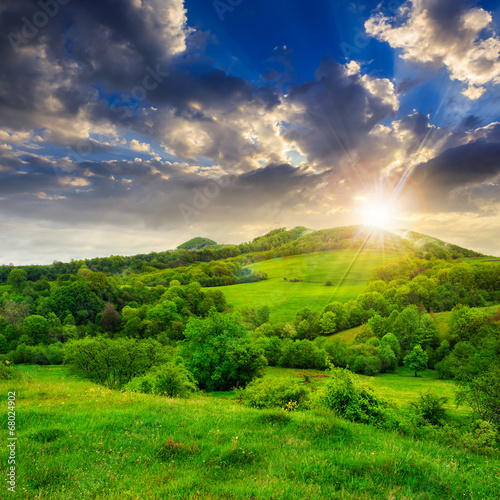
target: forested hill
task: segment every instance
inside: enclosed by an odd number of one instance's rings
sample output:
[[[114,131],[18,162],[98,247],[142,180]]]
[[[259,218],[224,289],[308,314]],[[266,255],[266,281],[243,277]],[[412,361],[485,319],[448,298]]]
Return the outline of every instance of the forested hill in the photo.
[[[177,249],[194,250],[198,250],[204,247],[211,245],[216,245],[218,244],[214,241],[207,238],[197,237],[196,237],[178,246]]]
[[[280,228],[271,231],[248,242],[237,245],[220,245],[206,238],[195,238],[181,245],[175,250],[130,256],[113,256],[71,261],[66,263],[54,261],[52,265],[38,265],[18,266],[26,271],[28,281],[36,281],[44,278],[51,281],[64,274],[76,274],[81,268],[109,274],[139,273],[190,266],[196,263],[230,259],[237,264],[242,264],[279,257],[330,250],[345,249],[375,249],[389,252],[394,251],[412,252],[419,256],[443,258],[480,257],[482,254],[443,242],[434,238],[408,231],[402,233],[402,237],[388,231],[368,226],[348,226],[314,231],[300,226],[292,229]],[[13,266],[2,265],[0,269],[0,282],[5,283]]]
[[[398,231],[399,236],[410,242],[416,250],[424,254],[429,253],[437,258],[448,259],[479,257],[484,257],[484,255],[478,252],[461,247],[457,245],[448,243],[437,238],[416,232],[406,230]]]

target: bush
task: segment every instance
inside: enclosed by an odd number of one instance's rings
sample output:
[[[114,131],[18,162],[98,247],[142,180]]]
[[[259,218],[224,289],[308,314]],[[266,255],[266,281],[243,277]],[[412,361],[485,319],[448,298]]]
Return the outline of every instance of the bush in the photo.
[[[111,389],[117,389],[128,383],[135,377],[143,375],[149,371],[152,367],[167,362],[172,356],[172,350],[151,339],[142,340],[128,339],[111,339],[100,337],[71,341],[66,345],[65,362],[71,365],[77,372],[95,382],[106,386]]]
[[[423,419],[433,425],[442,425],[447,416],[447,410],[443,407],[447,402],[447,397],[440,397],[435,394],[429,392],[420,395],[418,400],[411,403],[411,404],[415,409],[418,415]]]
[[[26,363],[30,363],[42,365],[55,365],[63,363],[65,347],[61,342],[47,346],[45,345],[31,346],[21,343],[17,347],[14,351],[10,351],[7,355],[8,359],[17,364]]]
[[[310,395],[310,391],[307,387],[296,381],[286,380],[258,380],[251,383],[240,393],[243,399],[250,407],[262,409],[275,408],[285,408],[290,403],[296,403],[298,408],[305,406],[309,400]]]
[[[323,370],[328,367],[328,355],[326,351],[315,344],[315,343],[305,339],[306,340],[292,341],[291,340],[283,342],[282,347],[282,354],[278,361],[278,365],[283,367],[309,369],[316,369]]]
[[[8,360],[4,360],[6,361],[0,363],[0,379],[3,380],[11,380],[15,378],[16,378],[17,374],[12,363]]]
[[[186,397],[191,393],[197,390],[196,383],[192,374],[185,368],[182,358],[178,357],[168,363],[155,367],[145,375],[132,379],[124,388],[136,392],[156,394],[171,397]]]
[[[334,368],[331,372],[331,378],[327,384],[323,398],[323,404],[328,408],[334,411],[341,417],[351,421],[356,422],[383,426],[388,419],[388,415],[387,411],[388,405],[385,401],[380,400],[374,393],[371,388],[359,386],[355,377],[350,371],[340,368]]]

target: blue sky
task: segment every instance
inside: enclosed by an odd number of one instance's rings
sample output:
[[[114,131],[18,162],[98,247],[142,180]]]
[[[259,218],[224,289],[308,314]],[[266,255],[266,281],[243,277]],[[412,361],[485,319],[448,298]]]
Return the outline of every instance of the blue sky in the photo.
[[[200,234],[225,243],[244,242],[275,227],[302,225],[317,229],[350,224],[376,223],[390,229],[409,228],[494,255],[500,244],[500,8],[495,1],[421,0],[371,2],[255,0],[83,0],[62,5],[55,1],[46,13],[35,0],[7,1],[0,11],[0,150],[0,262],[21,264],[166,250]]]

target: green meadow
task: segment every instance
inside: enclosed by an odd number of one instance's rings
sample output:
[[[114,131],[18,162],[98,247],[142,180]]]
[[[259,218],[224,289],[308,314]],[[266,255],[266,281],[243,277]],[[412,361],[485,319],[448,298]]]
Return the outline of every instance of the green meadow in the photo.
[[[253,308],[268,305],[271,311],[271,320],[284,321],[293,319],[297,311],[305,307],[315,311],[320,311],[331,301],[346,302],[357,297],[361,293],[369,278],[373,267],[401,257],[399,253],[370,250],[361,251],[353,250],[337,250],[292,256],[262,261],[249,266],[252,271],[267,273],[269,279],[258,282],[219,287],[214,287],[223,291],[229,304],[237,307],[248,306]],[[324,286],[327,281],[331,281],[331,286]],[[290,282],[295,279],[303,280],[298,282]]]
[[[370,426],[343,421],[327,410],[288,411],[249,409],[233,398],[214,398],[210,394],[186,400],[107,390],[88,381],[77,379],[64,366],[48,367],[27,365],[15,368],[23,373],[22,381],[0,381],[3,418],[6,414],[7,391],[16,390],[17,448],[17,481],[15,498],[38,499],[88,499],[111,500],[141,499],[224,500],[425,499],[491,499],[500,497],[500,459],[483,457],[460,449],[441,445],[431,440],[417,440]],[[410,388],[411,376],[399,371],[395,375],[366,379],[367,383],[375,383],[377,391],[388,394],[389,386],[396,392],[399,376],[406,392],[424,388],[427,374]],[[297,372],[272,369],[267,376],[302,376]],[[433,383],[445,388],[445,384],[433,379]]]

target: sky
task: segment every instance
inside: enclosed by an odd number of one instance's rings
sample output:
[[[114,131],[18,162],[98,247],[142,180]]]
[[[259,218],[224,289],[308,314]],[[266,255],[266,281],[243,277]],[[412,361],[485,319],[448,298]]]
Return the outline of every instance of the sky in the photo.
[[[497,1],[439,0],[392,0],[356,2],[345,0],[95,0],[0,0],[0,264],[40,264],[109,255],[130,255],[171,249],[197,235],[223,243],[242,243],[278,227],[304,226],[314,229],[370,223],[392,229],[410,229],[492,255],[500,255],[500,7]]]

